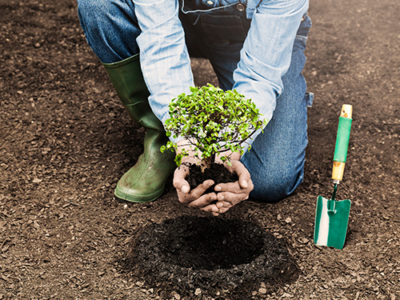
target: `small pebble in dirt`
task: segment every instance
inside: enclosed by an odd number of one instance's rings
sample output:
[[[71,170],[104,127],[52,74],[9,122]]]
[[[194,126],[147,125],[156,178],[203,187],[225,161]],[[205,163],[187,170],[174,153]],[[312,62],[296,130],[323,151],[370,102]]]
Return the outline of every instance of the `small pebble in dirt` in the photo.
[[[260,288],[259,291],[260,294],[266,294],[267,292],[266,288]]]
[[[196,288],[195,293],[196,297],[197,296],[201,294],[201,289],[200,288]]]
[[[136,284],[136,286],[141,287],[144,285],[144,282],[138,281],[134,284]]]
[[[285,222],[289,224],[290,223],[292,222],[292,219],[289,217],[288,216],[285,220]]]
[[[284,298],[291,298],[294,296],[288,293],[284,293],[284,295],[283,293],[281,297]]]
[[[35,178],[31,181],[34,183],[38,183],[42,182],[42,180],[38,178]]]
[[[128,208],[128,205],[126,204],[124,204],[123,208],[126,209]]]
[[[308,243],[308,239],[303,237],[302,237],[298,239],[299,242],[303,244],[307,244]]]
[[[176,300],[180,300],[181,298],[181,297],[178,293],[174,292],[173,295],[173,296]]]

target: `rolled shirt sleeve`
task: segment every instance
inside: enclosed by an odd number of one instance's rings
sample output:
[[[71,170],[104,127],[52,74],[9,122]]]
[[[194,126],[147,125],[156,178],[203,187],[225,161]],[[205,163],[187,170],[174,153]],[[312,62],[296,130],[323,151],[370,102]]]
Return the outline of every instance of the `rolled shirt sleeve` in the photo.
[[[233,77],[235,83],[233,87],[240,93],[253,100],[260,111],[268,122],[271,119],[276,106],[276,100],[281,94],[283,90],[282,78],[287,71],[290,65],[294,41],[303,15],[308,11],[309,0],[264,0],[260,2],[259,0],[249,0],[247,15],[252,19],[249,31],[240,54],[240,59],[237,68],[234,72]],[[252,143],[261,131],[260,129],[246,143],[245,148]]]
[[[140,59],[143,76],[150,93],[149,99],[149,103],[154,113],[161,121],[164,124],[169,115],[169,110],[168,105],[173,98],[182,93],[190,93],[190,87],[194,85],[189,56],[185,41],[184,31],[178,15],[179,11],[179,5],[178,0],[132,0],[135,6],[135,12],[141,31],[141,33],[136,40],[140,50]],[[178,139],[173,139],[171,136],[171,140],[177,142]]]

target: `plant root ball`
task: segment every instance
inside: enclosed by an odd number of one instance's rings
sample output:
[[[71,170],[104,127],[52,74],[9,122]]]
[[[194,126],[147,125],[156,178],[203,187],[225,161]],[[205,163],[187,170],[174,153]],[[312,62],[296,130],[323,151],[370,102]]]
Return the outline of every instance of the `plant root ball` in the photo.
[[[189,173],[186,179],[190,186],[191,190],[193,189],[205,181],[209,179],[213,180],[215,184],[206,190],[205,194],[214,192],[214,186],[220,183],[225,183],[234,182],[238,180],[237,174],[230,173],[226,167],[222,164],[212,163],[211,167],[207,168],[202,172],[200,167],[192,163],[189,168]]]

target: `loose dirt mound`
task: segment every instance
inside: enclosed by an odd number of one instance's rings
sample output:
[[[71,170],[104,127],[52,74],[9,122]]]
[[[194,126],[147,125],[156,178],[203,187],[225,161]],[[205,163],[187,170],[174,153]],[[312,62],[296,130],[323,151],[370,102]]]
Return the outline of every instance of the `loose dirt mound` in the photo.
[[[192,295],[198,287],[206,295],[214,296],[217,291],[226,291],[230,298],[245,299],[251,297],[251,291],[258,288],[261,283],[266,283],[270,291],[282,284],[291,282],[298,277],[299,271],[284,242],[264,230],[256,224],[236,219],[232,220],[219,218],[183,216],[175,219],[169,219],[160,224],[152,224],[143,228],[135,239],[130,254],[125,262],[124,268],[146,281],[149,286],[156,286],[165,291],[175,291],[182,295]]]

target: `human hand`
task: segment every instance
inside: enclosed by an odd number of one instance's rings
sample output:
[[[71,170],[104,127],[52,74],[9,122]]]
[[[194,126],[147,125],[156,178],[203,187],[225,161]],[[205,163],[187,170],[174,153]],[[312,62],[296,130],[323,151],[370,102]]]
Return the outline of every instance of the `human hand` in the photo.
[[[205,181],[192,190],[190,190],[190,185],[185,179],[189,172],[189,167],[183,163],[182,163],[180,167],[176,169],[174,173],[173,186],[176,188],[179,202],[188,206],[189,207],[194,207],[204,211],[213,213],[214,215],[218,215],[219,210],[216,205],[216,204],[211,202],[218,200],[216,193],[210,193],[204,194],[205,191],[214,184],[214,181],[210,179]]]
[[[185,140],[181,140],[183,141],[178,142],[178,152],[180,147],[185,147],[185,149],[189,154],[189,156],[184,157],[180,166],[174,171],[173,186],[176,188],[179,202],[188,206],[198,208],[204,211],[214,213],[212,214],[217,214],[218,210],[217,206],[213,202],[217,200],[217,196],[216,193],[210,193],[204,194],[205,191],[214,184],[214,180],[207,180],[192,190],[190,190],[190,185],[185,179],[189,172],[189,164],[200,164],[201,161],[198,158],[194,157],[194,152]]]
[[[248,199],[250,193],[254,188],[251,178],[250,174],[245,166],[237,159],[231,159],[231,166],[225,165],[233,174],[234,171],[238,176],[238,181],[229,183],[223,183],[216,185],[214,189],[217,193],[217,201],[216,205],[219,211],[212,214],[217,215],[227,212],[231,208],[241,202]]]

